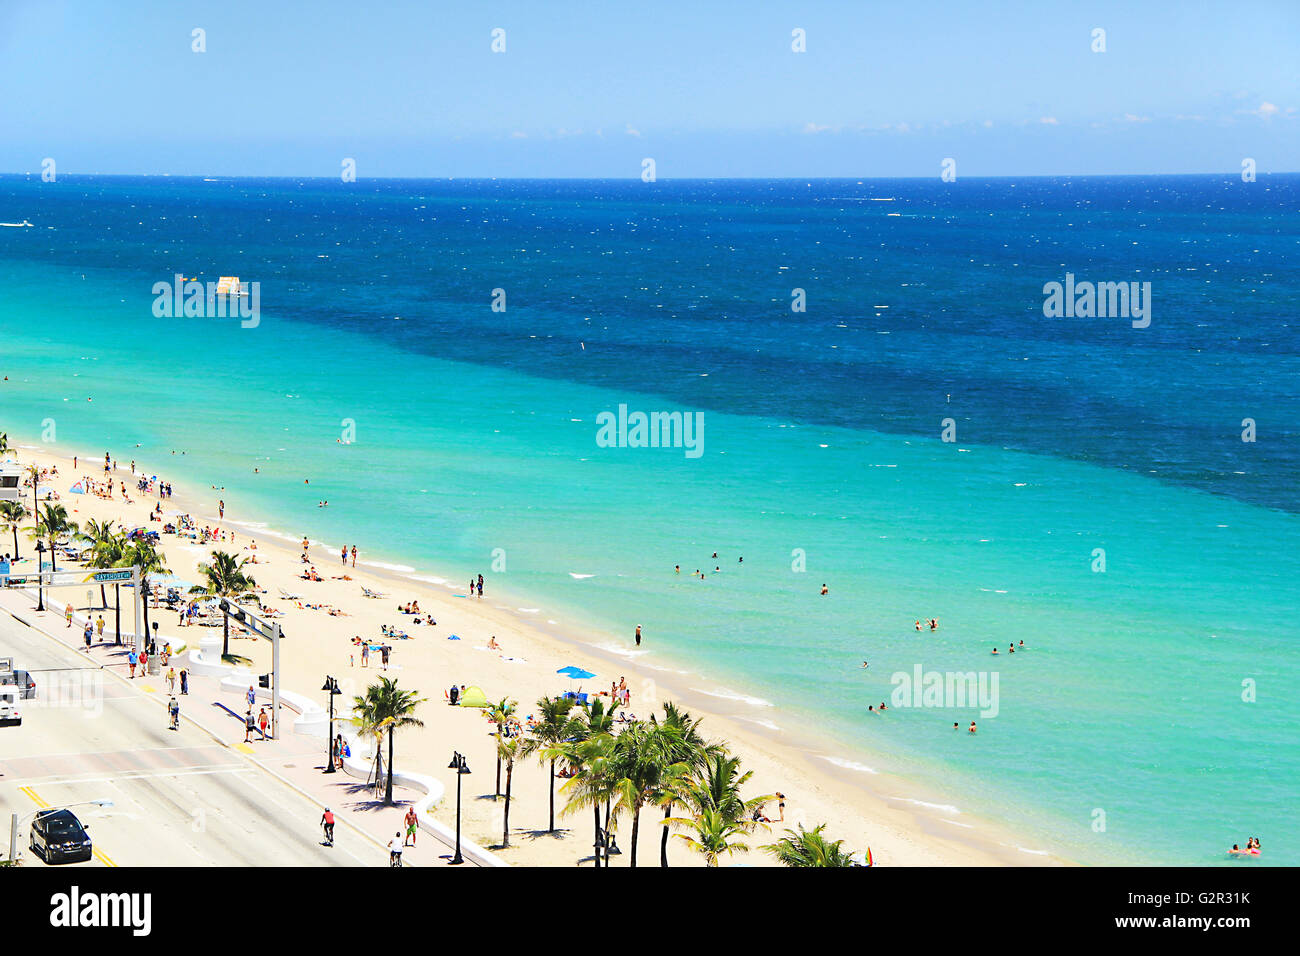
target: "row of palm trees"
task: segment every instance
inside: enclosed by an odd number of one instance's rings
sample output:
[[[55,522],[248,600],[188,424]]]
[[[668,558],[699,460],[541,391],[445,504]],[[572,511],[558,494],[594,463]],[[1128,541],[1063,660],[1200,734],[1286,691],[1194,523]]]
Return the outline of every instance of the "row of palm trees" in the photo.
[[[561,761],[572,772],[560,789],[566,800],[562,815],[590,809],[598,847],[620,816],[631,816],[630,866],[637,866],[643,809],[661,810],[659,841],[660,867],[668,867],[670,836],[680,840],[713,868],[722,858],[750,851],[749,837],[769,827],[759,819],[761,808],[776,797],[773,793],[745,798],[742,793],[752,776],[723,742],[706,740],[699,731],[700,721],[667,701],[662,716],[629,723],[616,730],[612,714],[600,699],[581,705],[572,698],[545,697],[537,701],[538,724],[527,737],[497,738],[498,757],[506,770],[506,805],[503,817],[503,846],[509,846],[509,812],[511,779],[515,762],[534,758],[547,767],[550,776],[548,833],[555,832],[555,767]],[[809,832],[802,826],[763,848],[790,866],[852,866],[852,856],[839,841],[826,841],[822,825]],[[488,712],[499,728],[514,710],[515,702],[506,699]]]

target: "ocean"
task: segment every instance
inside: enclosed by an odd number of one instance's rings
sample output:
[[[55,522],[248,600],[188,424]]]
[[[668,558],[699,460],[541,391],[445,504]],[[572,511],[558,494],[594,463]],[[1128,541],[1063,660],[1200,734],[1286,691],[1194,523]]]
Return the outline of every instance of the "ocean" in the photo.
[[[207,481],[235,514],[255,516],[263,533],[358,544],[361,558],[452,588],[483,572],[487,596],[632,658],[635,625],[647,634],[636,661],[713,698],[717,709],[777,728],[814,727],[827,761],[918,780],[962,813],[1010,824],[1024,847],[1091,863],[1215,864],[1229,845],[1260,836],[1268,864],[1300,864],[1300,836],[1288,817],[1299,801],[1300,429],[1300,176],[914,180],[530,181],[361,181],[0,176],[0,220],[29,227],[0,227],[0,315],[4,320],[0,423],[12,439],[149,463],[176,480]],[[155,316],[156,285],[178,274],[208,282],[229,274],[260,283],[259,319]],[[1148,328],[1122,316],[1045,317],[1045,283],[1150,283]],[[600,415],[621,409],[702,422],[696,450],[600,439]],[[902,691],[917,671],[970,676],[997,690],[992,707]]]

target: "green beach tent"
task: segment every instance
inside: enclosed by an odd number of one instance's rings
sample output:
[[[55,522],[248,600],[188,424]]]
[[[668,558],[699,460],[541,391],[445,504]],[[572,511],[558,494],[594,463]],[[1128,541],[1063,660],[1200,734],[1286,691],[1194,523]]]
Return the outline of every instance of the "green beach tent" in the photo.
[[[484,708],[489,707],[490,703],[482,689],[477,686],[469,686],[461,695],[458,702],[459,706],[477,707]]]

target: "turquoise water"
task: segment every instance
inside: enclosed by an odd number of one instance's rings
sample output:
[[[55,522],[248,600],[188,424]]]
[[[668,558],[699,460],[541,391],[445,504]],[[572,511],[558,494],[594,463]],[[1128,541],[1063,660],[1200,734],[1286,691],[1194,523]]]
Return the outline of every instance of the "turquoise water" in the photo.
[[[40,204],[36,185],[6,181],[1,220],[37,222],[38,229],[0,229],[1,308],[7,335],[0,426],[33,441],[52,418],[59,446],[167,466],[184,449],[177,471],[223,486],[227,505],[287,535],[360,544],[361,557],[456,581],[484,572],[488,591],[537,618],[598,628],[623,653],[638,622],[648,635],[639,664],[691,671],[670,681],[713,694],[719,710],[783,726],[818,725],[827,755],[918,778],[959,809],[1011,823],[1024,845],[1092,862],[1216,863],[1227,845],[1260,835],[1270,864],[1300,863],[1300,841],[1286,817],[1300,790],[1295,612],[1300,596],[1295,483],[1296,350],[1287,297],[1297,280],[1264,252],[1205,267],[1216,228],[1193,197],[1171,199],[1169,241],[1203,246],[1170,273],[1166,299],[1194,301],[1208,271],[1235,289],[1256,282],[1266,306],[1240,295],[1157,316],[1152,340],[1023,321],[981,332],[970,313],[1020,315],[1025,283],[962,271],[950,239],[924,251],[915,235],[877,265],[819,266],[835,310],[784,325],[790,288],[759,240],[840,243],[863,215],[861,203],[821,222],[797,193],[767,208],[724,194],[684,195],[670,211],[566,184],[501,199],[497,186],[406,185],[365,199],[370,229],[324,185],[218,184],[112,181],[78,184],[77,204]],[[149,288],[173,273],[266,275],[258,329],[221,319],[154,319]],[[927,670],[998,672],[999,714],[988,720],[969,709],[895,709],[879,718],[865,708],[891,696],[891,674]],[[596,414],[623,404],[645,411],[704,410],[704,450],[598,447]],[[1236,211],[1228,247],[1248,231],[1251,248],[1295,253],[1268,204]],[[993,269],[1026,269],[1044,236],[1007,230],[986,241]],[[1075,241],[1082,274],[1122,228],[1104,207]],[[1016,209],[995,189],[927,222],[949,236],[948,222]],[[1255,447],[1239,442],[1240,420],[1250,414],[1269,438]],[[591,223],[593,205],[628,226],[615,237]],[[652,262],[674,256],[692,275],[638,266],[635,249]],[[1035,282],[1062,277],[1060,237]],[[487,308],[495,286],[511,290],[504,317]],[[939,441],[940,418],[958,421],[958,442]],[[953,296],[960,279],[997,300]],[[938,616],[941,630],[916,634],[913,620]],[[1179,336],[1224,336],[1195,350]],[[695,227],[697,260],[678,247]],[[1030,653],[1006,656],[1006,644],[1024,639]],[[355,423],[355,444],[339,444],[347,420]],[[1093,571],[1095,548],[1105,549],[1106,572]],[[495,548],[504,550],[505,572],[491,571]],[[661,298],[681,321],[655,316]],[[952,733],[977,718],[981,734]]]

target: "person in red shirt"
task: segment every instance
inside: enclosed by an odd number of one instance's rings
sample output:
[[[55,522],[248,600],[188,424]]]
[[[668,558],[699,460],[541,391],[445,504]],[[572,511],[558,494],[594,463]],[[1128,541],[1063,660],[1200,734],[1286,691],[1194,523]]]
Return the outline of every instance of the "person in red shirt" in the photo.
[[[333,834],[335,822],[335,818],[330,808],[326,807],[321,820],[321,825],[323,826],[326,846],[333,846]]]

